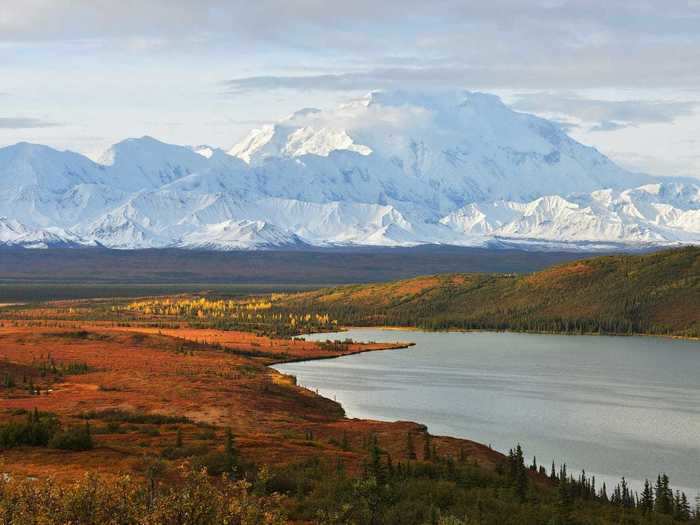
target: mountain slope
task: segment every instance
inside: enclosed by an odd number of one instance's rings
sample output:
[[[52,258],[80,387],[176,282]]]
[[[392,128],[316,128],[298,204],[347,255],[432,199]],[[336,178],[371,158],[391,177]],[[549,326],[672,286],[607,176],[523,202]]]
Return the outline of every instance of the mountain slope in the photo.
[[[656,183],[622,191],[600,190],[587,194],[572,195],[566,198],[554,195],[541,197],[531,202],[500,201],[484,203],[473,203],[446,216],[440,222],[459,232],[475,234],[485,234],[514,239],[518,238],[557,241],[602,241],[617,242],[634,241],[654,243],[673,240],[691,242],[700,235],[700,186],[684,185],[676,183]]]
[[[700,242],[700,182],[651,178],[623,170],[597,151],[573,140],[555,123],[511,110],[495,96],[473,92],[413,93],[396,91],[373,93],[332,110],[304,109],[273,125],[256,130],[228,152],[207,146],[188,147],[166,144],[150,137],[125,140],[111,147],[97,163],[77,154],[24,143],[0,149],[0,214],[33,230],[62,232],[80,244],[97,244],[118,249],[181,247],[225,249],[255,249],[294,245],[356,245],[411,246],[422,244],[444,244],[470,246],[517,245],[533,248],[600,249]]]
[[[293,159],[303,163],[309,155],[328,159],[335,151],[347,152],[351,160],[364,168],[365,183],[378,181],[386,198],[413,201],[422,196],[437,213],[469,202],[500,199],[527,200],[554,193],[588,192],[602,188],[624,189],[647,182],[648,178],[622,170],[593,148],[584,146],[571,139],[555,124],[543,119],[511,110],[495,96],[480,93],[452,92],[436,94],[399,92],[376,92],[332,111],[304,110],[275,125],[257,130],[229,152],[266,172],[276,169],[273,163]],[[352,188],[352,182],[339,179],[337,188]]]
[[[4,217],[0,217],[0,245],[29,248],[68,247],[88,244],[85,240],[57,228],[37,229],[29,227],[15,220],[11,220]]]
[[[647,255],[598,257],[560,265],[529,275],[497,274],[444,274],[382,284],[347,286],[284,296],[275,303],[276,308],[293,311],[325,311],[344,324],[417,326],[422,328],[505,329],[537,331],[636,333],[673,334],[700,337],[700,247],[687,247]]]

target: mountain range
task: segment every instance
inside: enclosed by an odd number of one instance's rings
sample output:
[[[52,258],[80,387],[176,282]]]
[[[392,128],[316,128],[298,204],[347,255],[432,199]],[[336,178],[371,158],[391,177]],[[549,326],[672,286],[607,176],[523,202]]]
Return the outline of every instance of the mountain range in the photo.
[[[515,245],[533,248],[599,248],[700,243],[700,180],[652,176],[626,171],[595,149],[572,140],[557,123],[512,110],[494,95],[468,92],[424,93],[394,91],[372,93],[331,110],[303,109],[275,124],[256,129],[227,152],[210,146],[176,146],[148,137],[129,139],[112,146],[97,162],[76,153],[23,142],[0,149],[0,244],[26,247],[69,246],[102,246],[121,249],[175,247],[222,250],[344,245],[407,246],[432,243],[477,246]]]

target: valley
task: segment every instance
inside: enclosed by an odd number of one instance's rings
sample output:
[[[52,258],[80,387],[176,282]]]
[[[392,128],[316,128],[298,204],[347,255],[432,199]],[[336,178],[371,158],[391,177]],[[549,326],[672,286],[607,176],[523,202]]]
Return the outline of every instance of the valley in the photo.
[[[0,497],[24,498],[52,478],[56,486],[118,493],[146,514],[184,511],[178,494],[200,501],[213,511],[220,507],[203,495],[235,490],[238,498],[250,498],[255,509],[267,508],[269,516],[253,523],[333,523],[331,516],[343,516],[338,523],[421,523],[433,516],[475,515],[487,523],[537,523],[548,524],[553,517],[575,523],[619,523],[643,524],[645,512],[635,504],[631,486],[638,492],[640,470],[602,473],[596,455],[587,465],[571,448],[571,463],[599,475],[566,473],[566,449],[561,447],[551,470],[546,457],[530,466],[527,441],[532,440],[535,451],[545,450],[536,438],[524,431],[502,439],[493,434],[497,447],[439,433],[470,435],[432,420],[430,400],[422,417],[408,411],[398,418],[371,411],[358,420],[355,403],[342,392],[340,397],[349,404],[350,414],[334,397],[343,380],[320,384],[304,372],[310,364],[328,363],[324,379],[333,378],[333,366],[349,359],[397,356],[420,358],[424,350],[412,347],[415,335],[389,331],[370,342],[353,341],[351,332],[315,337],[306,334],[334,331],[353,324],[396,324],[407,311],[420,327],[429,328],[436,303],[447,315],[467,314],[494,294],[516,306],[519,291],[533,304],[552,307],[560,323],[548,329],[565,333],[568,309],[575,334],[594,329],[580,320],[601,320],[602,313],[582,318],[580,312],[607,304],[609,315],[628,314],[638,292],[656,297],[658,304],[673,304],[673,316],[659,317],[642,302],[634,306],[638,321],[654,318],[656,323],[635,325],[633,331],[695,336],[697,311],[688,307],[697,296],[697,248],[684,248],[645,255],[605,257],[575,261],[530,274],[450,274],[368,285],[352,285],[309,291],[211,291],[132,298],[114,297],[6,304],[0,311],[0,450],[2,455]],[[692,472],[679,475],[676,462],[659,459],[648,467],[676,472],[675,486],[692,486]],[[364,394],[392,398],[381,390],[407,370],[395,360],[385,379]],[[506,324],[507,318],[497,324],[467,327],[494,330],[542,331],[541,324]],[[613,316],[614,323],[597,326],[602,333],[629,333],[628,325]],[[466,414],[464,422],[483,441],[491,442],[486,431]],[[677,517],[655,512],[658,523],[684,523],[682,511]],[[353,373],[354,380],[366,381],[368,369]],[[615,475],[633,475],[631,481],[615,482]],[[67,501],[57,492],[55,506]],[[497,362],[499,347],[490,343]],[[571,354],[585,360],[580,348]],[[437,360],[453,359],[447,351]],[[411,386],[421,392],[419,378]],[[289,370],[298,370],[300,382]],[[600,294],[604,287],[614,296]]]
[[[700,0],[630,2],[589,0],[404,1],[231,0],[0,0],[0,525],[700,525]]]

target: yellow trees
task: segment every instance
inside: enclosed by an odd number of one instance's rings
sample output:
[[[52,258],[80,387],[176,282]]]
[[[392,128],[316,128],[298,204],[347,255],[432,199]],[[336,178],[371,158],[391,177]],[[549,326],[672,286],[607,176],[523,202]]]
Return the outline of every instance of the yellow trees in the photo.
[[[333,328],[337,325],[337,321],[332,321],[327,313],[311,311],[288,311],[279,306],[275,306],[274,297],[249,297],[238,299],[211,299],[204,297],[180,297],[155,298],[132,302],[121,308],[138,315],[160,318],[178,318],[195,320],[199,323],[208,323],[213,326],[229,329],[238,329],[262,331],[267,333],[287,335]]]

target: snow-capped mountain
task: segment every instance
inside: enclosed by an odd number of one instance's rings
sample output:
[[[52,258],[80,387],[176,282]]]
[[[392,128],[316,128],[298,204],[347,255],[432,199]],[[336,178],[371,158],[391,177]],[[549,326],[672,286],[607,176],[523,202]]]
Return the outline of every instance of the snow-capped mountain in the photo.
[[[0,245],[15,246],[27,248],[46,248],[50,246],[77,246],[90,244],[89,242],[59,228],[50,228],[42,229],[30,228],[15,220],[11,220],[4,217],[0,217]]]
[[[541,197],[530,202],[499,201],[482,203],[473,203],[446,216],[440,222],[459,232],[517,239],[528,239],[565,242],[616,242],[661,243],[672,241],[691,243],[700,239],[700,188],[695,187],[694,195],[687,195],[689,187],[675,183],[656,183],[624,191],[598,190],[589,194],[573,195],[567,198],[556,195]],[[683,206],[683,194],[691,199],[685,201],[690,206]]]
[[[256,130],[227,152],[207,145],[188,147],[166,144],[149,137],[121,141],[94,162],[78,154],[25,143],[0,149],[0,218],[0,244],[31,246],[97,244],[119,249],[174,246],[213,249],[254,249],[280,246],[335,245],[411,245],[429,243],[480,245],[496,238],[513,242],[650,244],[700,242],[700,182],[657,179],[623,170],[596,150],[572,140],[556,123],[513,111],[492,95],[466,92],[433,94],[377,92],[328,111],[306,108],[273,125]]]

